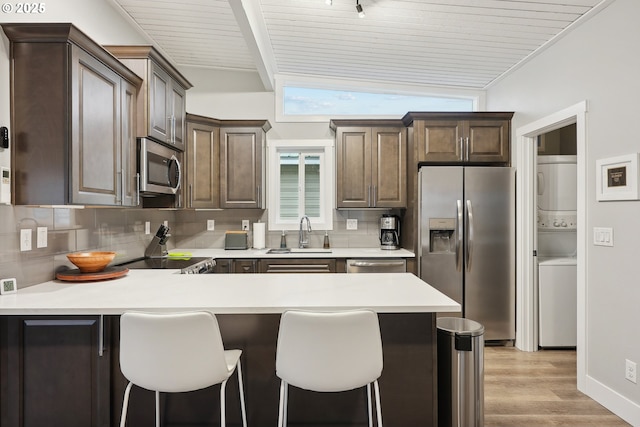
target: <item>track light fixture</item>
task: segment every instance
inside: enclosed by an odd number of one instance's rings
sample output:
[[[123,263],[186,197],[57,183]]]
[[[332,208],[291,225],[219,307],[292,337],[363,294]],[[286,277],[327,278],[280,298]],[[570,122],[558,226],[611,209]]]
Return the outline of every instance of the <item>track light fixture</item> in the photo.
[[[364,18],[365,16],[364,10],[363,9],[361,5],[359,0],[356,0],[356,10],[358,13],[359,18]]]

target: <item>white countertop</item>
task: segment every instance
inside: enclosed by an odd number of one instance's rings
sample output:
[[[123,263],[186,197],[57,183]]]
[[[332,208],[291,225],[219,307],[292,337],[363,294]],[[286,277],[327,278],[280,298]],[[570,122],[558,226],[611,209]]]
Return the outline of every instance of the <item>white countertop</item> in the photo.
[[[266,254],[270,248],[260,249],[233,250],[217,249],[190,249],[179,248],[168,251],[170,253],[190,253],[195,257],[212,257],[216,259],[221,259],[262,258],[414,258],[416,254],[405,249],[391,250],[384,250],[377,248],[332,248],[327,251],[320,248],[313,248],[301,250],[291,248],[296,253],[286,254]]]
[[[181,275],[175,270],[130,270],[125,277],[110,280],[93,282],[66,282],[54,280],[22,289],[14,294],[0,295],[0,315],[48,315],[91,314],[118,315],[128,310],[173,311],[207,309],[217,314],[252,314],[281,313],[289,309],[326,310],[342,310],[360,308],[369,308],[380,313],[459,312],[461,306],[411,273],[365,274],[231,274]]]

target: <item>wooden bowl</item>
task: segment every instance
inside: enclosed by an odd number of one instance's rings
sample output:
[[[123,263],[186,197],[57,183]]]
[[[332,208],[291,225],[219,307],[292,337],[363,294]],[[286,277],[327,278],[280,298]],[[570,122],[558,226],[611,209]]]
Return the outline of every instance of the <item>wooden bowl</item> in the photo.
[[[114,258],[116,254],[115,252],[103,251],[99,252],[80,252],[67,254],[67,258],[83,273],[93,273],[102,271]]]

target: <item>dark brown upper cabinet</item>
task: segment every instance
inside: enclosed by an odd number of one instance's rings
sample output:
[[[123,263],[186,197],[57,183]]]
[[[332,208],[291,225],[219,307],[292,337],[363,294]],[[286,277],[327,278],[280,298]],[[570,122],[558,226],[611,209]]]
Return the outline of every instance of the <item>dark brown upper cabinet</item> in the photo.
[[[265,155],[266,133],[271,127],[270,122],[263,120],[225,120],[221,122],[220,137],[220,208],[247,208],[262,209],[266,207],[265,192]]]
[[[186,132],[186,90],[192,87],[191,83],[152,46],[106,46],[104,47],[132,70],[145,80],[138,102],[138,137],[149,137],[180,150],[185,150]]]
[[[71,24],[18,24],[3,24],[3,30],[10,41],[12,126],[13,203],[17,205],[65,205],[70,204],[89,205],[134,206],[138,204],[136,173],[136,146],[135,135],[137,94],[142,82],[139,77]]]
[[[483,163],[507,165],[510,161],[510,123],[513,112],[443,113],[411,113],[406,114],[402,121],[410,128],[410,134],[417,150],[417,160],[423,162],[466,163]]]
[[[220,132],[220,121],[202,116],[187,114],[187,143],[185,154],[186,181],[184,186],[185,198],[185,207],[190,208],[220,208],[220,146],[219,142]]]
[[[336,208],[406,208],[406,175],[407,153],[406,129],[399,120],[331,120],[331,127],[336,131]]]

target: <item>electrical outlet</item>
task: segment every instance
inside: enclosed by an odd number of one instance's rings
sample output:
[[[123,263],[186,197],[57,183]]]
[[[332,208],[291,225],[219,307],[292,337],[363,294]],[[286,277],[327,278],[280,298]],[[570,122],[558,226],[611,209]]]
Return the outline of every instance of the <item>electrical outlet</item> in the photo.
[[[36,243],[37,248],[46,248],[48,244],[48,242],[47,227],[37,227],[36,233],[37,237],[37,245]]]
[[[625,361],[625,378],[635,384],[636,384],[636,363],[627,359]]]
[[[168,220],[164,220],[163,224],[164,224],[165,227],[169,227],[169,223]]]
[[[249,229],[249,220],[242,220],[242,230],[244,230],[248,231]]]
[[[349,230],[357,230],[358,228],[358,220],[356,219],[347,219],[346,222],[346,229]]]
[[[28,251],[32,250],[32,230],[30,229],[21,229],[20,232],[20,250],[23,251]]]
[[[210,219],[212,220],[207,220],[207,231],[214,231],[215,229],[215,220]]]
[[[146,235],[150,234],[151,230],[150,229],[150,221],[145,221],[144,230],[145,235]]]

